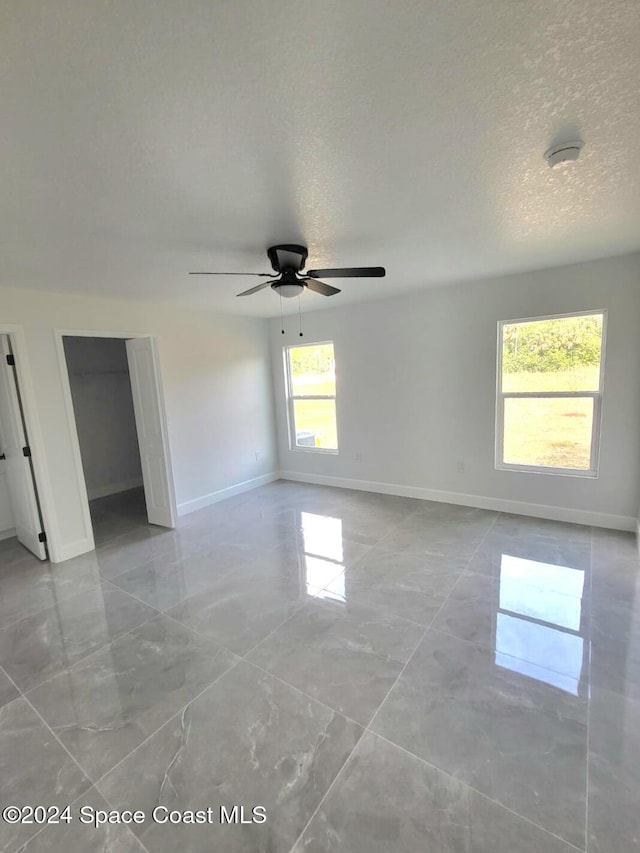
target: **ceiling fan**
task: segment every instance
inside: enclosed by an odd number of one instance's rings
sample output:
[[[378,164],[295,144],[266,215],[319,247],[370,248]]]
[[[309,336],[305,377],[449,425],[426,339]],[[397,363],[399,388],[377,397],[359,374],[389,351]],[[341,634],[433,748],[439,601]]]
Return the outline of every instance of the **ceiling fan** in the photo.
[[[339,289],[318,280],[322,278],[359,277],[385,277],[385,269],[381,267],[344,268],[309,270],[302,274],[308,253],[307,247],[286,244],[270,247],[267,254],[274,271],[280,276],[276,279],[262,283],[238,294],[239,297],[253,294],[269,286],[281,296],[289,298],[299,296],[305,288],[325,296],[330,296],[340,293]],[[250,273],[190,272],[190,275],[251,275],[274,279],[272,273]]]

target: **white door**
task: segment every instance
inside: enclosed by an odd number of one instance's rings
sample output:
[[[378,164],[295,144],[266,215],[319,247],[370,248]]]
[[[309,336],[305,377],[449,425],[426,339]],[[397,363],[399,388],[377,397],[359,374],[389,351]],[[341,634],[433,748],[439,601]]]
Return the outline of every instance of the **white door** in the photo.
[[[28,444],[25,434],[13,369],[7,362],[7,357],[10,353],[7,336],[0,335],[0,450],[6,457],[4,462],[7,484],[15,522],[17,538],[25,547],[41,560],[46,559],[46,550],[43,542],[39,541],[39,535],[42,531],[33,477],[29,457],[24,455],[24,449]]]
[[[176,527],[175,500],[160,381],[159,362],[155,342],[151,337],[126,340],[126,345],[136,424],[141,460],[143,480],[148,519],[150,523],[168,527]]]

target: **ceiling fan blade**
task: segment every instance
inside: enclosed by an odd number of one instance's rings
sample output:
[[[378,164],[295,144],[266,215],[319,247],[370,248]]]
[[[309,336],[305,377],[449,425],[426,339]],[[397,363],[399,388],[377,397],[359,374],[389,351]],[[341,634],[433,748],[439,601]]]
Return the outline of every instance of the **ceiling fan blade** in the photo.
[[[254,287],[240,293],[235,296],[239,297],[250,295],[270,286],[274,282],[265,282],[261,283]]]
[[[223,272],[204,272],[201,271],[197,272],[189,272],[190,275],[238,275],[249,276],[272,277],[272,273],[266,273],[262,274],[254,273]]]
[[[306,272],[305,275],[314,278],[341,277],[384,277],[386,273],[385,268],[381,267],[364,267],[360,268],[345,268],[327,269],[311,270]]]
[[[306,279],[304,282],[305,286],[310,290],[325,296],[331,296],[341,292],[339,289],[320,281],[313,279]]]

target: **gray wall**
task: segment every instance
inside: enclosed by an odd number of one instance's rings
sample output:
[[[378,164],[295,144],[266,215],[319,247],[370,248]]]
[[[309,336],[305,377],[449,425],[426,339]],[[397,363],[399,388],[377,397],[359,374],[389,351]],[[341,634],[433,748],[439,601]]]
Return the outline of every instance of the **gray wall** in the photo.
[[[339,455],[324,455],[289,449],[283,375],[282,345],[299,343],[294,324],[287,324],[287,335],[281,336],[279,318],[271,323],[272,348],[281,471],[321,481],[355,486],[362,481],[384,486],[423,489],[422,496],[537,514],[536,507],[549,516],[634,529],[638,513],[640,474],[640,341],[640,255],[634,254],[605,260],[442,287],[395,298],[307,313],[304,317],[304,343],[331,340],[335,342]],[[571,476],[496,470],[494,462],[495,434],[497,321],[590,310],[606,309],[608,313],[599,476],[595,479]]]
[[[142,484],[141,468],[125,343],[124,339],[80,337],[64,337],[64,345],[84,472],[89,498],[100,497]]]

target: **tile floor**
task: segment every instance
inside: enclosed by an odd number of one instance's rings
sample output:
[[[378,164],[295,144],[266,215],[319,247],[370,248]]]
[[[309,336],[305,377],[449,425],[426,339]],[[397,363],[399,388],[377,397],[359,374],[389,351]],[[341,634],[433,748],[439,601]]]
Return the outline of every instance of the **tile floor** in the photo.
[[[94,503],[97,552],[54,566],[38,563],[11,540],[0,544],[0,786],[3,804],[72,806],[73,823],[47,826],[0,824],[0,851],[44,851],[310,853],[626,853],[640,849],[640,607],[636,542],[632,535],[454,506],[280,481],[185,517],[175,532],[146,526],[139,492]],[[89,827],[77,820],[79,807],[144,810],[144,824]],[[158,804],[169,810],[215,809],[212,824],[156,824],[148,817]],[[267,823],[219,824],[220,806],[266,807]]]

